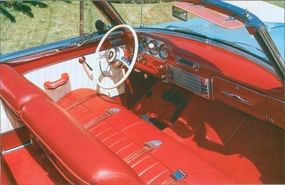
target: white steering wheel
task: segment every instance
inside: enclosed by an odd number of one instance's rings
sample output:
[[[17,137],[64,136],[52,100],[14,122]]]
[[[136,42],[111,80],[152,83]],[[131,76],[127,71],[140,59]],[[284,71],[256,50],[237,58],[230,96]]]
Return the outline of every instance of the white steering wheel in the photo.
[[[134,68],[138,53],[138,39],[137,35],[135,31],[132,27],[128,25],[122,24],[123,25],[119,25],[115,26],[107,32],[101,40],[98,46],[97,46],[95,54],[99,54],[100,48],[101,50],[102,45],[108,36],[114,31],[121,28],[127,28],[132,34],[134,41],[134,49],[132,59],[130,63],[125,59],[123,50],[117,48],[113,48],[107,51],[105,56],[107,61],[107,65],[111,68],[114,68],[114,63],[121,63],[121,65],[123,65],[128,69],[126,73],[125,73],[123,68],[123,76],[119,81],[112,85],[109,85],[101,83],[100,78],[100,74],[97,79],[97,83],[101,88],[106,89],[112,89],[119,86],[120,85],[126,80]],[[101,73],[104,74],[102,70],[101,63],[101,59],[99,59],[99,65]]]

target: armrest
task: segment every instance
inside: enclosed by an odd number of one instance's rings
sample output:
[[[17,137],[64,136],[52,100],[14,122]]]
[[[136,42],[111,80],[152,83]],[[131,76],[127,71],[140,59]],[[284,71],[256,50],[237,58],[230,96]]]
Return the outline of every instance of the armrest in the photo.
[[[61,78],[57,80],[52,82],[48,81],[44,83],[45,90],[46,89],[52,90],[64,85],[65,84],[67,83],[69,79],[69,75],[67,73],[63,73],[61,76]]]

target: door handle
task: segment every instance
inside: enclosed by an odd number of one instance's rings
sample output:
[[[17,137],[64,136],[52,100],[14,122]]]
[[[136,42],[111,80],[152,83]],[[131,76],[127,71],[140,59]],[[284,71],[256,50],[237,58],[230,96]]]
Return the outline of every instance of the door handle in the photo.
[[[252,105],[253,104],[249,101],[236,94],[231,93],[226,91],[221,91],[222,94],[226,96],[234,99],[239,101],[240,102],[248,105]]]

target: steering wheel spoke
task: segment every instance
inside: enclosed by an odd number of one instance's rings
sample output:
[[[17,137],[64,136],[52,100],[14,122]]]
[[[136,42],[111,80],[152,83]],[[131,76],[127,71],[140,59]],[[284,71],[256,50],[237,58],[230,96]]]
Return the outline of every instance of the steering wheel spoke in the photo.
[[[111,77],[113,75],[112,72],[112,67],[109,65],[107,65],[105,72],[107,73],[108,77]]]
[[[130,65],[128,61],[126,61],[124,57],[120,57],[118,60],[128,69],[130,68]]]
[[[107,55],[109,50],[107,50],[103,52],[98,52],[98,60],[102,60],[106,59]]]

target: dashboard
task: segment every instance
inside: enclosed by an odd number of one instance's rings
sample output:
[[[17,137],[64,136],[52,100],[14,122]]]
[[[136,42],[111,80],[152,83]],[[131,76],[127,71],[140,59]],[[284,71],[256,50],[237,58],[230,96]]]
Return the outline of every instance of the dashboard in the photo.
[[[143,66],[138,65],[138,69],[140,67],[143,69],[150,68],[154,71],[152,74],[162,79],[163,81],[172,83],[176,85],[192,92],[207,99],[211,99],[211,93],[212,91],[211,86],[211,82],[210,78],[198,74],[200,67],[198,63],[191,61],[185,58],[179,56],[175,56],[171,55],[171,50],[173,50],[173,46],[168,42],[162,38],[159,39],[151,36],[139,35],[139,52],[138,63],[145,65]],[[194,71],[192,72],[188,70]]]
[[[139,39],[139,51],[153,56],[162,60],[166,60],[168,58],[169,54],[169,50],[167,44],[160,40],[156,39],[146,36],[140,36]]]
[[[283,85],[272,72],[259,65],[245,57],[223,48],[192,39],[179,37],[165,34],[143,33],[139,33],[139,53],[136,66],[136,69],[149,73],[165,82],[174,84],[211,101],[219,101],[264,121],[272,123],[283,128],[284,117],[284,113],[280,113],[285,104],[283,96],[284,94]],[[267,104],[274,105],[268,108]]]

